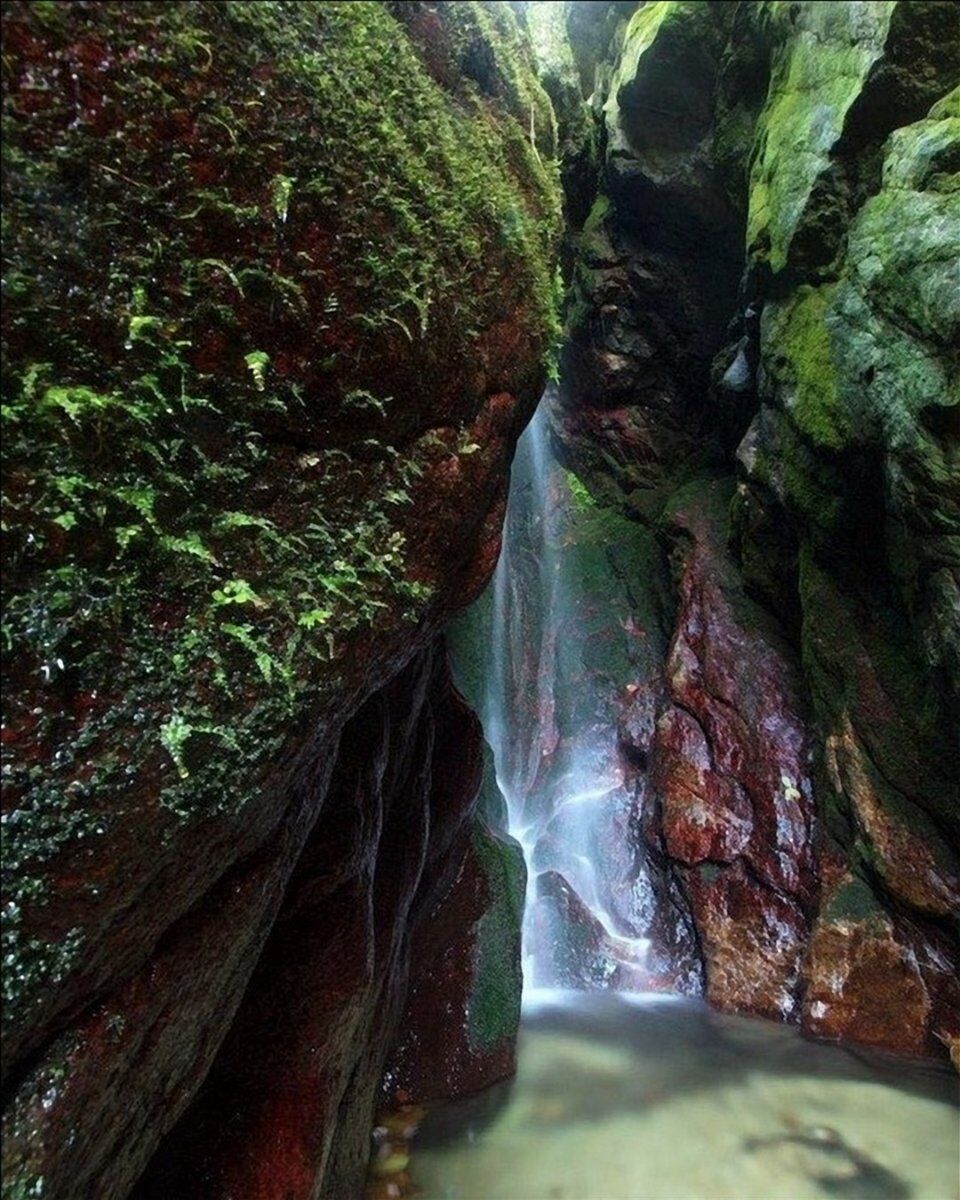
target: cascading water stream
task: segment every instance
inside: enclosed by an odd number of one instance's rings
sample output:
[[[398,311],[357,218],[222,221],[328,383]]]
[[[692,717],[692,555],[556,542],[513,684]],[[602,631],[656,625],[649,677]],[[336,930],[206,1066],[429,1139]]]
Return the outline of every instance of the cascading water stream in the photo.
[[[584,689],[603,686],[583,669],[584,630],[589,624],[589,602],[564,550],[576,537],[577,510],[568,478],[549,448],[549,391],[518,443],[505,522],[503,548],[490,591],[487,638],[488,654],[480,703],[485,732],[494,754],[498,786],[507,804],[509,832],[521,843],[528,869],[523,944],[525,986],[641,989],[647,985],[645,966],[647,939],[616,911],[617,890],[643,888],[642,864],[605,859],[605,848],[616,842],[623,851],[623,825],[637,798],[625,780],[611,720],[576,721],[573,710],[596,716],[606,698],[585,696]]]

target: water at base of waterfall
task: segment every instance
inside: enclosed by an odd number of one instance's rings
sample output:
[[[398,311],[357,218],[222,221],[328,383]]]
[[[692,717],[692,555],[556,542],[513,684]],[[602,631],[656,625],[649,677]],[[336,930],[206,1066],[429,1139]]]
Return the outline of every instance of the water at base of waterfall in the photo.
[[[958,1194],[958,1078],[947,1068],[804,1040],[794,1027],[716,1013],[698,1001],[676,998],[532,991],[527,994],[517,1077],[477,1096],[433,1108],[382,1116],[369,1197],[415,1197],[427,1200],[954,1200]]]

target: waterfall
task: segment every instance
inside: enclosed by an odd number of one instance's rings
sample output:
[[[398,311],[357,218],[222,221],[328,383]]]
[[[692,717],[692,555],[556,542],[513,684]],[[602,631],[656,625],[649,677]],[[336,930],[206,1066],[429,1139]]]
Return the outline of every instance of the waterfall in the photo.
[[[642,933],[645,881],[638,829],[639,782],[626,778],[618,747],[610,678],[587,669],[588,650],[598,639],[595,597],[590,596],[577,547],[589,533],[568,476],[551,452],[549,432],[551,396],[548,392],[517,445],[500,559],[484,603],[482,693],[475,697],[495,760],[497,783],[506,802],[509,832],[521,843],[528,869],[523,948],[525,986],[642,989],[649,983],[645,969],[648,940]]]

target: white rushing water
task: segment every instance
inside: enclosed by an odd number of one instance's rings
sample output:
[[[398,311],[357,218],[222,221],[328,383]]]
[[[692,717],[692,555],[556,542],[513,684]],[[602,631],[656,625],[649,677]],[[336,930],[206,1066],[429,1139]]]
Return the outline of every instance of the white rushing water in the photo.
[[[598,868],[601,840],[619,836],[613,827],[624,805],[624,778],[610,721],[563,731],[557,721],[564,694],[595,685],[581,666],[584,594],[563,548],[574,540],[577,515],[566,476],[552,454],[549,441],[548,393],[519,441],[514,462],[501,556],[491,585],[492,599],[481,717],[496,762],[497,782],[507,804],[510,833],[521,843],[528,869],[523,944],[525,986],[550,987],[576,982],[590,988],[641,986],[647,942],[613,913],[609,881]],[[579,696],[579,707],[591,709],[590,698]]]

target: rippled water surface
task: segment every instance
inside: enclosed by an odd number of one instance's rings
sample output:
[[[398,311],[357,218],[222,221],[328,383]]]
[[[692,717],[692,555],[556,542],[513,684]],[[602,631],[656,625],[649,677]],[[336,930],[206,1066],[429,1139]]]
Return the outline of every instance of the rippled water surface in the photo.
[[[955,1200],[958,1196],[958,1081],[952,1070],[804,1041],[794,1029],[767,1022],[719,1015],[697,1002],[674,999],[551,993],[526,1000],[517,1079],[474,1098],[388,1119],[381,1131],[380,1159],[373,1196],[418,1196],[430,1200],[771,1200],[908,1200]]]

